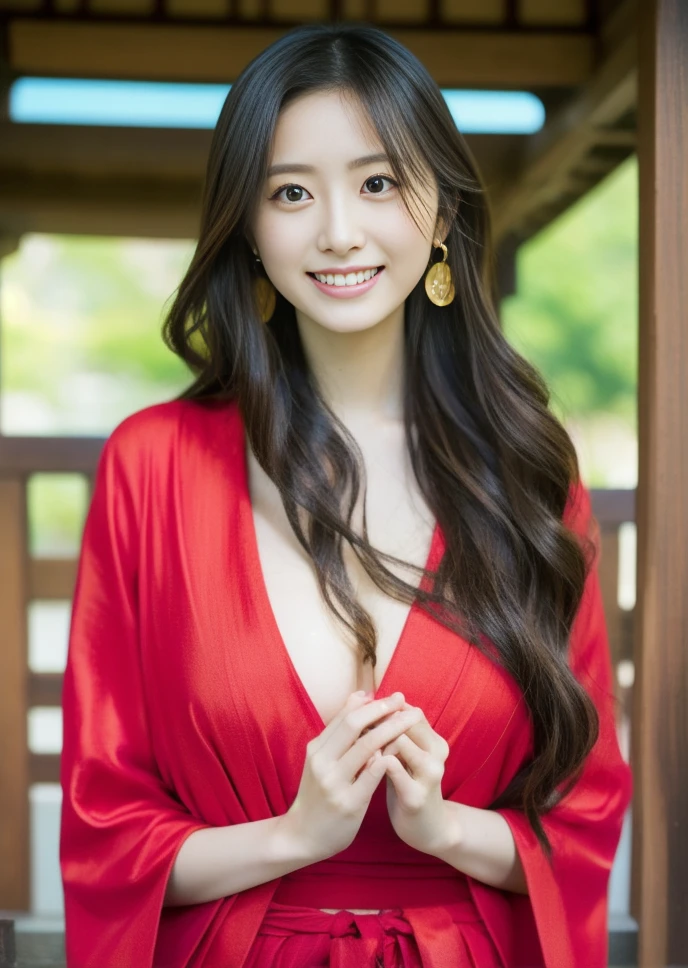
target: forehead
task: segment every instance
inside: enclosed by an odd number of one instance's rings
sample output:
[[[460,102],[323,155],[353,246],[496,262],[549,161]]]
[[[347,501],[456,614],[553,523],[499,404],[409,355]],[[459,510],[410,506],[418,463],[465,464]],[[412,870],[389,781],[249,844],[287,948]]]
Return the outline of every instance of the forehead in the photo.
[[[340,91],[323,91],[305,94],[292,101],[281,111],[277,121],[272,147],[271,160],[275,162],[291,161],[317,164],[317,159],[345,162],[362,154],[383,151],[380,140],[363,106],[357,98],[348,92]]]

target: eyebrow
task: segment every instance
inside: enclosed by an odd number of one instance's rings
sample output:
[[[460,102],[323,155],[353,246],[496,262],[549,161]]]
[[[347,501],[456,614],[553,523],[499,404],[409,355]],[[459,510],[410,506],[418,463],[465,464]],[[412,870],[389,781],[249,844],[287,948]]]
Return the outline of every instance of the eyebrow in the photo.
[[[312,174],[317,171],[313,166],[296,163],[282,163],[284,164],[274,165],[269,168],[267,173],[267,177],[290,173],[299,173]],[[376,153],[359,158],[352,161],[347,164],[347,170],[353,170],[373,163],[382,162],[388,162],[389,159],[385,153]]]

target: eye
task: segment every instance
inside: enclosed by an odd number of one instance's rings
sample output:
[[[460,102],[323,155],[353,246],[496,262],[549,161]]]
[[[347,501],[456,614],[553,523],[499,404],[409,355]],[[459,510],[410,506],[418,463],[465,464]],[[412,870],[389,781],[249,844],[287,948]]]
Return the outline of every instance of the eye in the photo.
[[[366,180],[365,185],[370,187],[370,194],[384,194],[382,182],[388,181],[393,187],[397,187],[397,182],[388,176],[378,175],[374,175]]]
[[[270,200],[274,200],[286,202],[292,204],[304,200],[304,195],[310,195],[303,187],[295,184],[290,184],[280,187],[274,194],[270,196]],[[284,193],[288,193],[287,197],[279,198]]]

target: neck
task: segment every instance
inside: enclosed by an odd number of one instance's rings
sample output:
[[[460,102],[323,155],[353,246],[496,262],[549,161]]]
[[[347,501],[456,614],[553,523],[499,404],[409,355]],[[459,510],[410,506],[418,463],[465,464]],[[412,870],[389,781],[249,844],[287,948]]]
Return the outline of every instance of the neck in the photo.
[[[334,332],[297,313],[299,331],[309,366],[326,401],[336,415],[347,426],[396,423],[403,421],[404,315],[403,303],[393,314],[370,328],[355,332]]]

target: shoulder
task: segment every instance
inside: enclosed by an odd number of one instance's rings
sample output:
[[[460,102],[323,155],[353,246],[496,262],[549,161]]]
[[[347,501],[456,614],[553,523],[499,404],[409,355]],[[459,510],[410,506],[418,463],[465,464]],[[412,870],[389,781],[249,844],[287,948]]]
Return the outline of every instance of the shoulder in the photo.
[[[166,464],[182,451],[195,448],[236,442],[241,430],[240,418],[236,401],[206,400],[170,400],[145,407],[127,416],[115,426],[105,443],[104,452],[108,458],[133,468],[153,463]]]

